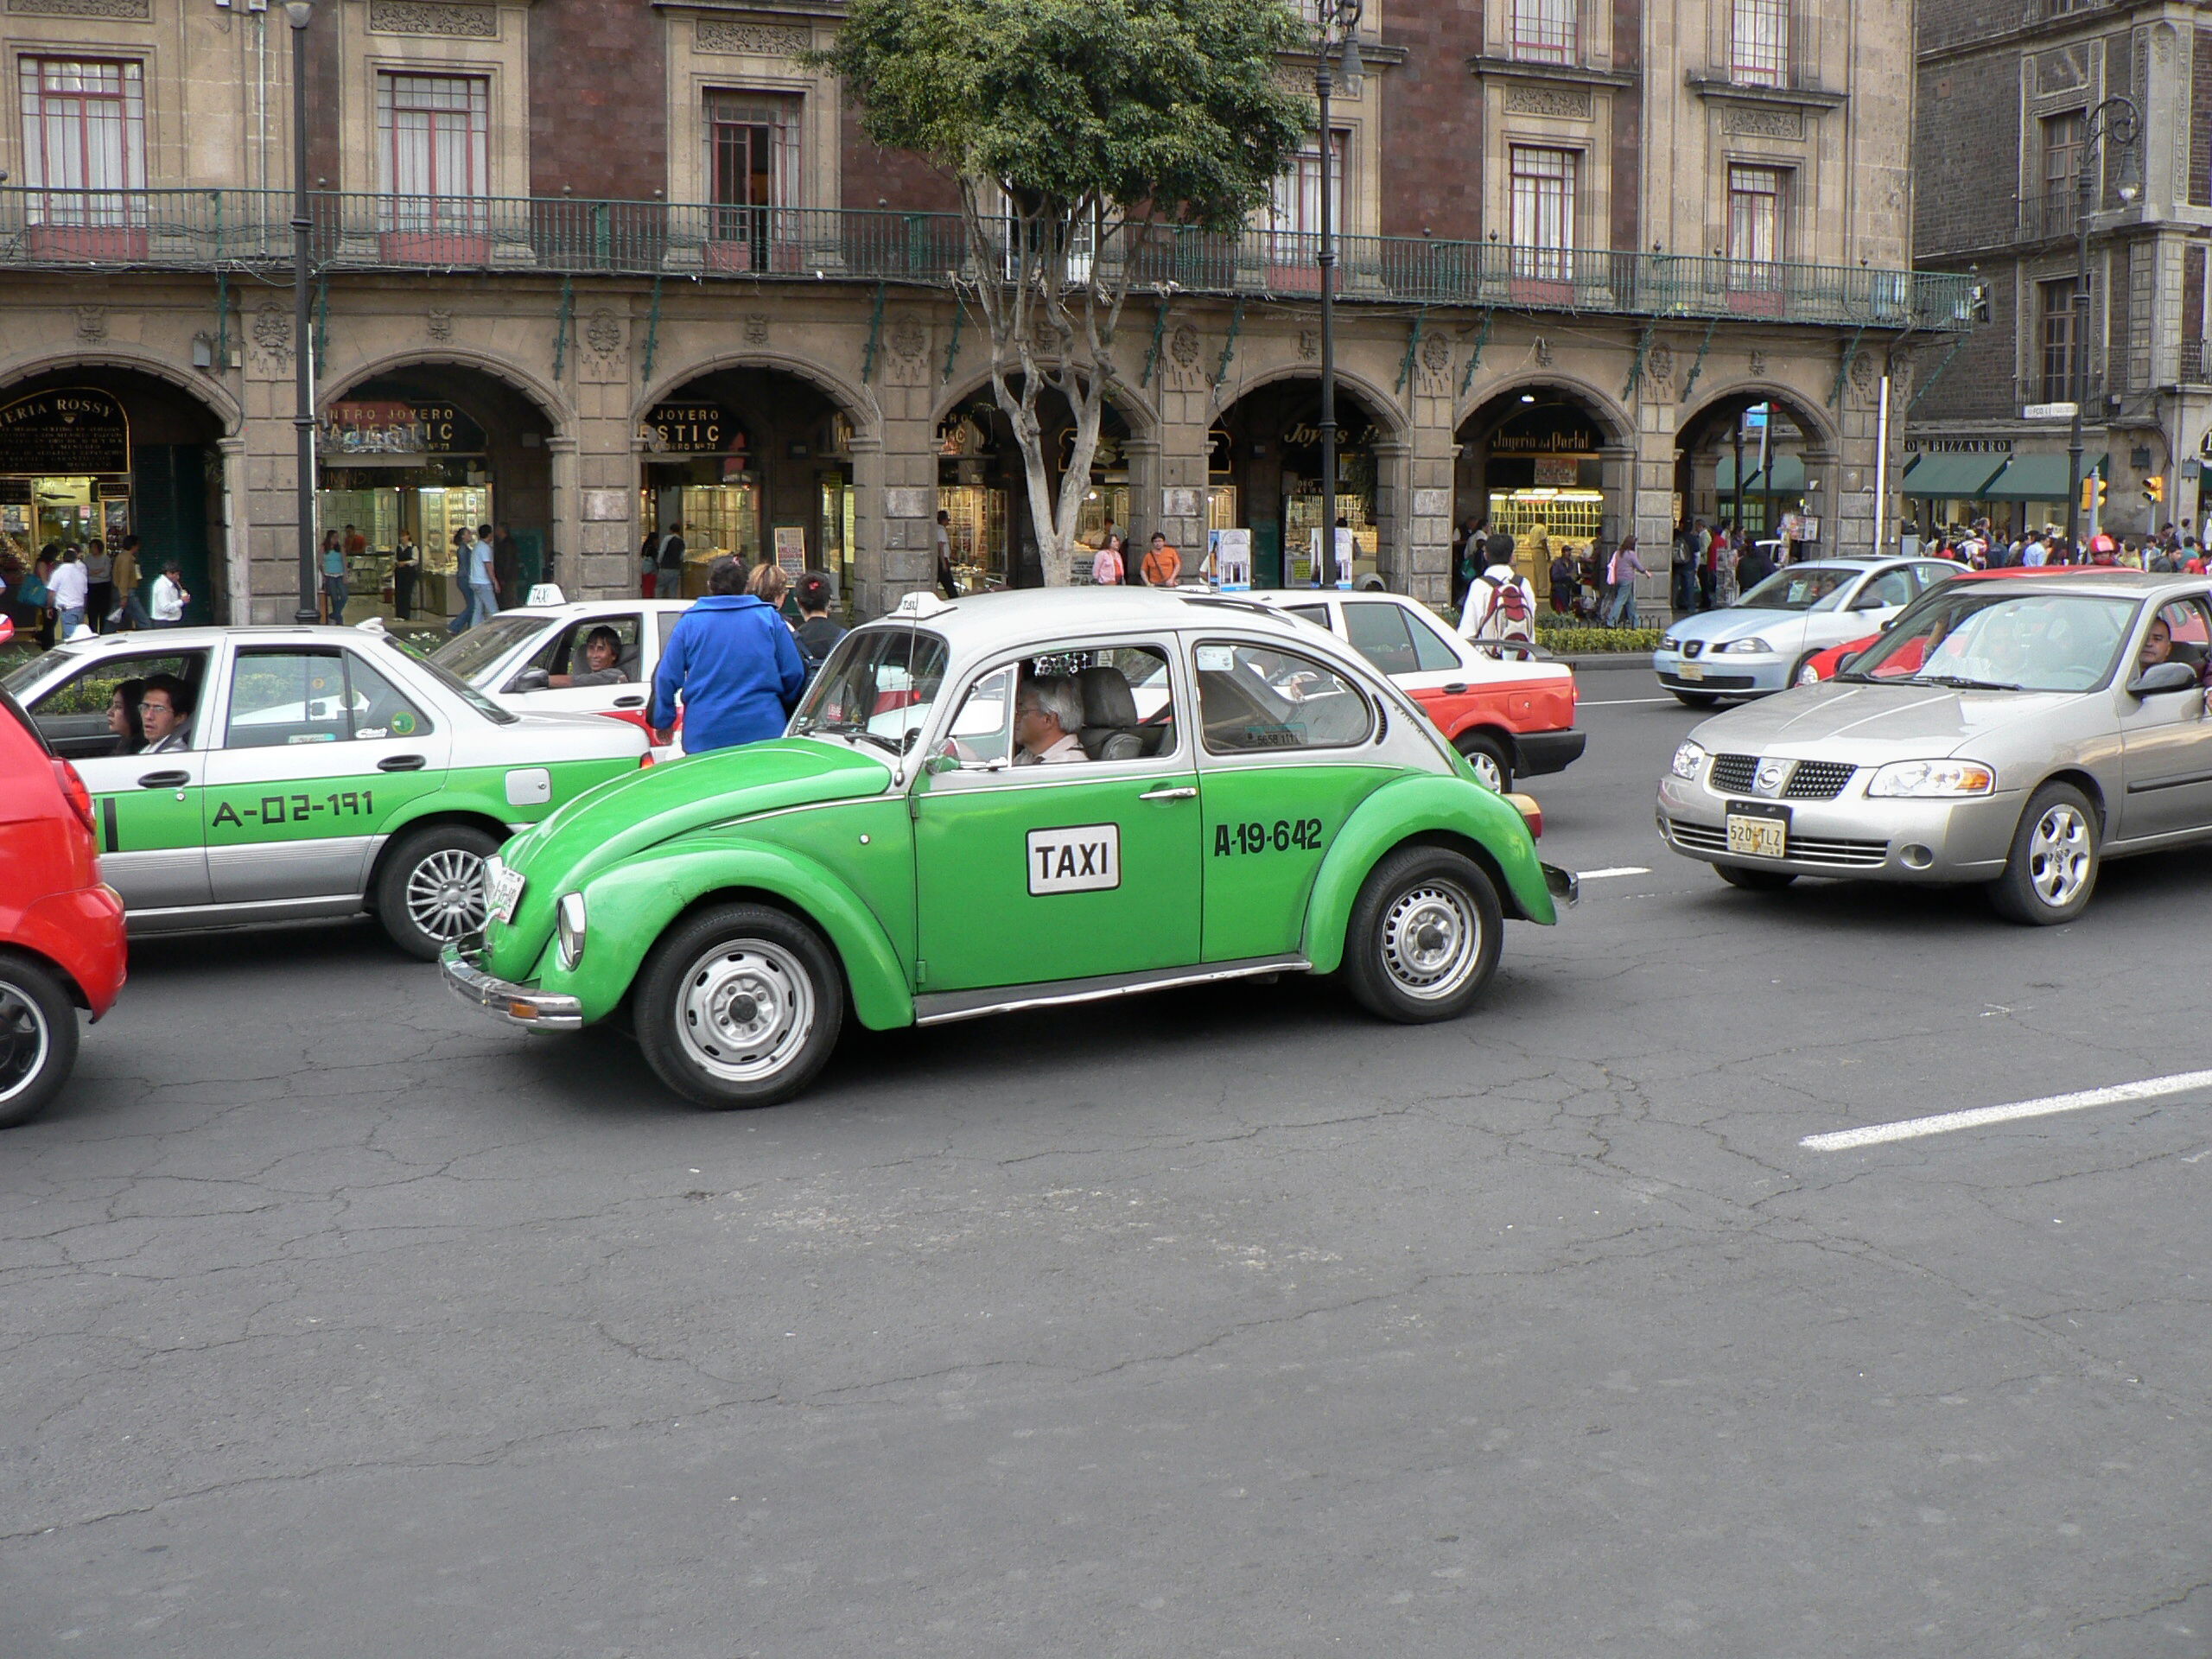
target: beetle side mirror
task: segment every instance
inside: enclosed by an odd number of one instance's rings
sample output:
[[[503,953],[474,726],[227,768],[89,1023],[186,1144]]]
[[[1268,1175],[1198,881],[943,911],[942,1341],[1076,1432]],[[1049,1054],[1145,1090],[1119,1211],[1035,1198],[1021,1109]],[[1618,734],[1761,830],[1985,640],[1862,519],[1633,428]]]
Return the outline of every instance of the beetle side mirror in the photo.
[[[2126,688],[2130,695],[2140,698],[2196,690],[2200,683],[2197,671],[2188,663],[2167,662],[2156,664],[2142,671]]]
[[[960,770],[963,764],[956,755],[941,753],[929,758],[922,769],[928,776],[938,776]]]

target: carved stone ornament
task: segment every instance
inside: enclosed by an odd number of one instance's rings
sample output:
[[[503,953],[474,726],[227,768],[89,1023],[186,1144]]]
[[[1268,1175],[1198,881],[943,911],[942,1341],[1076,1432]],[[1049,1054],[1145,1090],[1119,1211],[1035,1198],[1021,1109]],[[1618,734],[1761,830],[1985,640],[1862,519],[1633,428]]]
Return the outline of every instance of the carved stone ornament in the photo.
[[[91,343],[106,340],[109,330],[106,308],[97,304],[76,307],[76,336],[81,341]]]
[[[442,343],[450,340],[454,333],[452,315],[449,310],[433,308],[427,312],[425,319],[426,334],[432,341]]]
[[[1442,374],[1448,369],[1451,359],[1450,342],[1440,334],[1431,334],[1423,342],[1421,351],[1421,359],[1424,367],[1432,374]]]
[[[1592,120],[1594,113],[1592,93],[1588,87],[1513,84],[1507,87],[1505,106],[1507,113],[1584,120]]]
[[[758,346],[766,345],[769,340],[770,324],[768,314],[758,312],[746,314],[743,325],[743,337],[747,345]]]
[[[1726,107],[1721,112],[1721,128],[1725,134],[1794,141],[1804,138],[1803,114],[1799,110],[1743,107]]]
[[[700,19],[696,25],[695,47],[700,53],[779,57],[790,57],[810,48],[812,42],[809,29],[747,21]]]
[[[1548,369],[1554,365],[1554,348],[1548,337],[1537,336],[1533,342],[1532,352],[1535,360],[1539,366]]]
[[[1755,378],[1764,378],[1768,372],[1768,359],[1764,351],[1754,350],[1749,353],[1749,367],[1751,374]]]
[[[590,349],[602,357],[611,357],[621,348],[623,335],[620,321],[612,309],[602,307],[593,313],[586,323],[585,340]]]
[[[252,326],[252,336],[257,347],[274,358],[283,359],[290,355],[292,320],[289,311],[274,302],[263,305],[256,313]]]
[[[1875,396],[1878,378],[1877,365],[1871,355],[1862,353],[1853,359],[1851,378],[1854,389],[1862,400],[1871,400]]]
[[[452,3],[448,0],[371,0],[368,16],[368,29],[375,33],[472,39],[498,39],[500,33],[496,6]]]
[[[926,345],[926,332],[918,321],[910,315],[899,318],[893,325],[890,334],[890,343],[894,354],[910,360],[919,357]]]
[[[1174,362],[1185,370],[1194,369],[1198,364],[1201,350],[1201,343],[1198,330],[1192,325],[1186,323],[1177,326],[1171,335],[1170,355]]]
[[[1298,348],[1300,358],[1306,360],[1313,360],[1318,358],[1319,339],[1318,328],[1306,327],[1299,331]]]
[[[151,0],[7,0],[6,10],[11,15],[92,18],[96,19],[145,22],[151,22]]]
[[[1671,390],[1675,367],[1675,357],[1670,346],[1662,344],[1654,346],[1648,358],[1646,366],[1646,381],[1655,395],[1668,393]]]

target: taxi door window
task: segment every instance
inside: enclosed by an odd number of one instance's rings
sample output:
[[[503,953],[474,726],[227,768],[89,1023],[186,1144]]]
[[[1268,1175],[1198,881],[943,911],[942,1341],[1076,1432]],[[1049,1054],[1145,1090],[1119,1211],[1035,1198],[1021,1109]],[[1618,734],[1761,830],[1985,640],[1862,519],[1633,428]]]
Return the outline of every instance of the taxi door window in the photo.
[[[1388,676],[1417,671],[1420,663],[1403,613],[1393,604],[1348,604],[1344,609],[1349,642],[1378,670]]]
[[[1009,664],[982,677],[970,689],[962,702],[940,753],[960,761],[963,766],[988,769],[1010,763],[1012,756],[1012,728],[1016,669]]]
[[[1912,588],[1902,569],[1893,569],[1884,573],[1864,587],[1854,600],[1853,609],[1859,610],[1903,606],[1912,598]]]
[[[381,674],[347,652],[241,652],[234,665],[225,747],[233,750],[422,735],[431,730],[431,721]]]
[[[102,658],[39,696],[27,709],[37,728],[62,759],[87,760],[136,752],[110,728],[109,709],[115,692],[126,683],[164,673],[185,683],[195,709],[203,702],[207,654],[205,651],[172,652]]]
[[[1401,609],[1413,639],[1420,669],[1423,671],[1437,671],[1461,667],[1460,658],[1425,615]]]
[[[639,677],[641,618],[634,614],[617,614],[580,619],[560,630],[531,658],[525,667],[539,669],[549,674],[575,674],[588,671],[583,650],[592,633],[603,627],[613,631],[620,644],[618,661],[626,681],[636,681]]]
[[[1332,630],[1326,606],[1297,606],[1286,607],[1289,614],[1313,623],[1325,630]]]
[[[1194,647],[1200,715],[1207,750],[1217,754],[1265,753],[1353,746],[1364,741],[1373,728],[1372,713],[1363,695],[1333,669],[1302,654],[1249,642],[1209,641]]]
[[[1065,711],[1080,710],[1080,723],[1069,733],[1078,740],[1082,760],[1108,764],[1150,761],[1174,754],[1179,747],[1178,727],[1167,652],[1155,645],[1071,646],[1035,653],[1017,663],[1013,700],[1017,709],[1028,686],[1056,688]],[[1017,748],[1012,755],[1014,765],[1028,765]]]

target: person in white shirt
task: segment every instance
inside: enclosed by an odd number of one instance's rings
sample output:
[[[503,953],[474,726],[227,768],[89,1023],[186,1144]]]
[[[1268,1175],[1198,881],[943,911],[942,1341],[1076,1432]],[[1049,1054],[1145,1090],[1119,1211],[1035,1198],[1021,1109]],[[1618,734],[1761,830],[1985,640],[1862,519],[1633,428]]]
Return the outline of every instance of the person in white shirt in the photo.
[[[77,628],[84,624],[89,590],[89,578],[86,565],[78,558],[75,548],[64,548],[61,563],[54,568],[49,579],[50,602],[57,615],[57,636],[65,640],[73,636]]]
[[[183,626],[184,610],[191,597],[181,585],[180,563],[172,559],[164,563],[162,574],[153,584],[151,593],[151,618],[156,629]]]

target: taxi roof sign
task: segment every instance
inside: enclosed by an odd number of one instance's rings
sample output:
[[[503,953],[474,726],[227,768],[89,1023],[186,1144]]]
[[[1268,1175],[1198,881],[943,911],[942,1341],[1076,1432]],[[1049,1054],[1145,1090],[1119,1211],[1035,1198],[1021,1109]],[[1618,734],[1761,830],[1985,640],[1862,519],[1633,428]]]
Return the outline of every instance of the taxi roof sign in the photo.
[[[926,590],[915,590],[904,594],[892,614],[900,618],[918,620],[936,616],[951,608],[950,603],[933,592]]]

